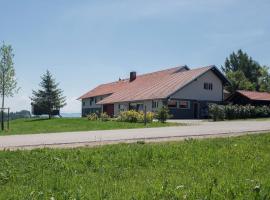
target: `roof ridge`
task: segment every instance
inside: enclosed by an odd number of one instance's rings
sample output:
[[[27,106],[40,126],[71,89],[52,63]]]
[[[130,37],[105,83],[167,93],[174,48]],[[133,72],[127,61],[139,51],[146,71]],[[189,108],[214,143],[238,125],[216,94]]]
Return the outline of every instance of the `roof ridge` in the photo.
[[[156,71],[142,74],[136,76],[139,77],[150,75],[157,73],[159,73],[172,70],[181,69],[188,66],[185,65],[181,66],[180,65],[178,66],[169,68]],[[105,83],[99,85],[99,86],[104,85],[110,84],[114,84],[118,83],[122,81],[126,81],[130,79],[129,78],[126,78],[116,81]]]
[[[179,66],[168,68],[156,71],[147,73],[145,73],[137,76],[144,76],[153,74],[158,73],[159,73],[172,70],[181,69],[188,66],[185,65],[181,66],[179,64]]]

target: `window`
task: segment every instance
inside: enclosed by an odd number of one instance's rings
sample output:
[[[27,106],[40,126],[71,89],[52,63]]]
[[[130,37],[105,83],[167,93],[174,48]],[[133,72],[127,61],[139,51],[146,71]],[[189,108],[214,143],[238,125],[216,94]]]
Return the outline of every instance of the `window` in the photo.
[[[82,104],[84,107],[86,105],[85,101],[83,101]]]
[[[190,107],[190,102],[188,101],[179,101],[179,108],[182,109],[189,109]]]
[[[158,108],[158,101],[152,101],[152,108]]]
[[[204,89],[207,90],[213,90],[213,84],[211,83],[204,83]]]
[[[168,108],[177,108],[177,101],[175,100],[169,100],[168,103]]]
[[[120,112],[125,110],[125,106],[122,104],[118,104],[118,108]]]
[[[136,105],[136,110],[139,111],[143,111],[144,109],[144,104],[140,103]]]
[[[93,98],[90,98],[90,106],[92,106],[93,100]]]

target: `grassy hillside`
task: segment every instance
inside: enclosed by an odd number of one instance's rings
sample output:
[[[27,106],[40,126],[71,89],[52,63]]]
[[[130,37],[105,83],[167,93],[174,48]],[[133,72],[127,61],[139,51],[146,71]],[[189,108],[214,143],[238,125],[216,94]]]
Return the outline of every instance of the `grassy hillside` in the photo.
[[[21,119],[15,120],[10,122],[10,130],[8,131],[0,132],[0,135],[23,134],[43,133],[60,132],[78,131],[99,130],[123,129],[138,128],[143,128],[145,127],[143,123],[131,123],[123,122],[109,121],[105,122],[99,121],[90,121],[84,118],[56,118],[51,120],[45,119]],[[146,127],[154,127],[171,126],[175,126],[180,124],[172,123],[162,123],[154,122],[146,125]]]
[[[152,144],[125,144],[106,146],[97,148],[59,149],[51,150],[45,149],[28,151],[0,152],[0,199],[115,199],[119,200],[134,199],[259,199],[270,199],[270,133],[261,135],[245,136],[235,138],[194,140],[188,140],[183,142]]]

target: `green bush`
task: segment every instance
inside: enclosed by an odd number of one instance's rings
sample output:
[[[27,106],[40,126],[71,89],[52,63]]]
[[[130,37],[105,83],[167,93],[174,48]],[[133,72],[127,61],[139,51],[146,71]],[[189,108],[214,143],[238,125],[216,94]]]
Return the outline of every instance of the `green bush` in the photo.
[[[130,111],[126,111],[120,112],[120,113],[117,119],[117,121],[125,122],[129,122],[133,123],[140,122],[140,123],[144,122],[144,112],[140,111],[141,112],[138,112],[134,110],[128,110]],[[146,121],[147,123],[151,123],[152,122],[154,117],[154,113],[150,112],[147,112],[146,115]]]
[[[167,120],[167,119],[171,117],[170,113],[169,115],[169,111],[168,107],[165,106],[161,106],[163,107],[159,109],[156,114],[155,117],[159,122],[165,123]]]
[[[100,120],[103,121],[109,121],[110,120],[110,116],[105,112],[104,112],[100,114]]]
[[[120,113],[117,119],[119,121],[125,122],[129,122],[134,123],[139,121],[140,120],[140,116],[139,112],[137,112],[134,110],[128,110],[130,111],[126,111],[120,112]]]
[[[155,116],[156,115],[152,112],[147,112],[146,115],[146,119],[147,123],[152,123]]]
[[[87,119],[91,121],[97,121],[98,119],[98,115],[96,113],[92,113],[88,115],[87,114]]]
[[[225,110],[226,110],[223,105],[211,104],[209,106],[209,116],[215,121],[220,121],[225,119]]]
[[[266,106],[260,106],[244,105],[246,106],[240,105],[234,105],[228,104],[230,105],[224,105],[210,104],[209,107],[209,115],[214,121],[218,121],[226,119],[232,120],[230,119],[240,119],[255,118],[266,117],[270,117],[270,107]]]

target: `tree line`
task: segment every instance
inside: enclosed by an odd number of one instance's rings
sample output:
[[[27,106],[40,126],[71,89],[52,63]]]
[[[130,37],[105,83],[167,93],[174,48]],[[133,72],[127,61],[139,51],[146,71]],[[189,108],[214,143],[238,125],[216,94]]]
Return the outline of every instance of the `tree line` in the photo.
[[[221,68],[230,82],[231,84],[225,87],[230,92],[234,92],[237,90],[247,90],[265,92],[270,92],[270,82],[269,67],[265,65],[261,65],[246,53],[240,49],[236,53],[234,52],[226,58],[225,63]]]

